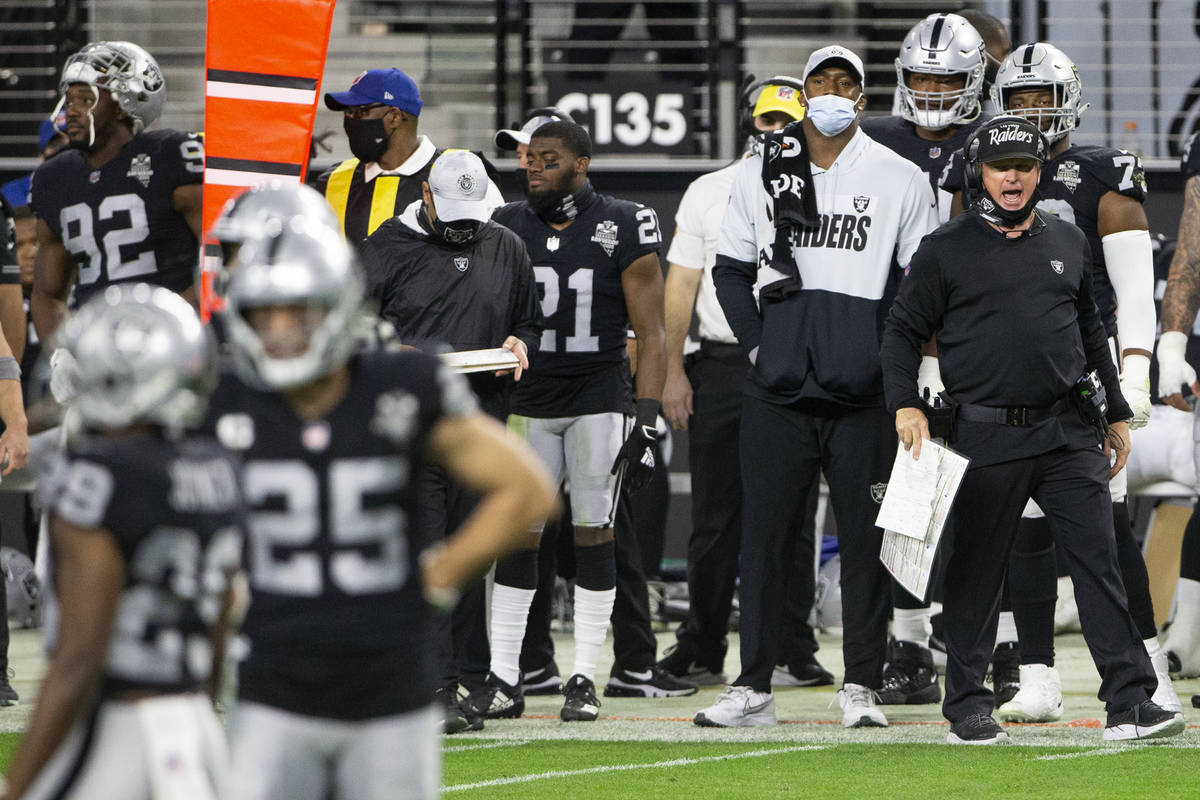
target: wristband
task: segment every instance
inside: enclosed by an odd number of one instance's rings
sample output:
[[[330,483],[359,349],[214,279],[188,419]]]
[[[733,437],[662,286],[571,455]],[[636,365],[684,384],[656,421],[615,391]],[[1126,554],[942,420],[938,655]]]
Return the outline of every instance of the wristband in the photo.
[[[657,421],[661,406],[660,401],[648,398],[639,398],[635,400],[635,407],[636,411],[635,418],[637,425],[647,427],[653,429],[657,429]]]
[[[0,380],[14,380],[19,381],[21,377],[21,371],[18,363],[14,357],[9,356],[7,357],[0,357]]]

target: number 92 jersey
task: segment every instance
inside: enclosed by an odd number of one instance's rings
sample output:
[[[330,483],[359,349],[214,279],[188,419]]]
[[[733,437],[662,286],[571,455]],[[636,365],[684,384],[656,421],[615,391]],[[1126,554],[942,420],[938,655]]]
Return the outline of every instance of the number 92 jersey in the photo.
[[[430,433],[438,419],[474,413],[478,406],[465,381],[434,357],[414,351],[361,353],[349,362],[350,385],[343,399],[320,420],[301,420],[281,393],[253,390],[228,373],[212,395],[206,427],[243,459],[242,484],[248,508],[246,567],[252,599],[241,629],[251,648],[239,671],[239,697],[299,714],[335,719],[367,719],[427,706],[434,690],[427,666],[430,612],[423,598],[417,556],[430,545],[418,520],[418,482]]]
[[[197,135],[166,129],[138,133],[114,158],[97,170],[89,166],[79,150],[66,150],[38,167],[33,176],[30,206],[62,242],[78,268],[74,303],[79,306],[93,293],[111,283],[135,280],[161,285],[178,292],[192,286],[199,245],[184,216],[174,209],[173,193],[179,186],[203,182],[205,149]]]
[[[540,348],[529,370],[513,388],[511,410],[518,414],[544,418],[627,410],[631,397],[625,348],[629,324],[621,278],[623,271],[641,256],[659,251],[662,239],[655,211],[647,206],[596,193],[566,228],[558,231],[539,218],[527,202],[512,203],[496,211],[494,219],[517,233],[525,244],[532,263],[545,322]]]
[[[93,438],[71,447],[43,486],[44,499],[57,517],[80,527],[105,529],[114,537],[125,565],[126,582],[117,605],[108,646],[104,689],[107,694],[130,690],[147,690],[166,693],[196,691],[208,680],[211,669],[209,627],[216,623],[227,586],[227,576],[239,567],[242,544],[243,507],[235,462],[214,440],[198,437],[177,441],[155,436],[114,439]]]
[[[1108,275],[1098,228],[1098,215],[1101,198],[1111,191],[1144,203],[1147,191],[1147,182],[1140,159],[1134,154],[1113,148],[1090,145],[1073,145],[1043,165],[1038,187],[1041,195],[1037,207],[1076,225],[1084,232],[1092,252],[1094,295],[1108,335],[1116,336],[1116,295]],[[941,188],[952,193],[962,189],[963,159],[961,150],[954,154],[943,173]]]

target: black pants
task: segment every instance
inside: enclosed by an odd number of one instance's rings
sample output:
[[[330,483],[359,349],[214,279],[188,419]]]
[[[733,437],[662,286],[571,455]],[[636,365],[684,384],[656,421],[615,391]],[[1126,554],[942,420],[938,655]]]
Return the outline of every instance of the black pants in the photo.
[[[1108,461],[1100,450],[1062,447],[1046,454],[968,470],[959,491],[943,547],[948,559],[944,582],[943,624],[948,657],[943,715],[953,723],[976,713],[991,714],[994,694],[982,684],[995,640],[1000,594],[1013,541],[1025,502],[1031,495],[1044,510],[1071,570],[1085,640],[1101,677],[1100,697],[1110,710],[1129,707],[1150,698],[1157,682],[1142,642],[1129,613],[1116,558],[1108,479]]]
[[[614,667],[642,673],[655,663],[657,641],[651,626],[648,592],[633,512],[627,491],[622,489],[618,499],[614,520],[616,572],[616,592],[612,618]],[[550,629],[555,578],[559,575],[568,580],[574,577],[574,547],[569,498],[563,505],[565,510],[558,520],[548,522],[543,531],[538,558],[539,570],[538,588],[531,607],[520,658],[522,672],[530,672],[545,666],[554,660],[555,651]]]
[[[831,505],[838,524],[843,609],[845,681],[878,689],[885,657],[891,578],[879,560],[882,531],[873,524],[879,506],[872,498],[872,485],[886,484],[897,444],[892,419],[883,408],[855,409],[837,413],[812,413],[793,405],[773,404],[747,394],[743,408],[741,442],[744,506],[741,552],[741,615],[740,632],[742,673],[733,683],[769,692],[771,673],[778,660],[783,601],[785,545],[821,471],[829,484]]]
[[[490,647],[488,641],[486,599],[483,578],[476,578],[463,585],[459,601],[449,616],[435,618],[433,625],[433,651],[439,687],[459,681],[469,688],[480,685],[490,666]],[[476,507],[479,497],[451,479],[442,468],[429,464],[420,477],[421,525],[432,538],[426,541],[441,540],[455,531]]]

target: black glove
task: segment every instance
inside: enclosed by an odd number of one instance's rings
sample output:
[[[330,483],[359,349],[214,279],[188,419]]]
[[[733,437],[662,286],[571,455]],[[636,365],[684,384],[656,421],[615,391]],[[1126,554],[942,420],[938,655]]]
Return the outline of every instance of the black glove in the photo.
[[[657,419],[661,403],[655,400],[643,398],[636,400],[636,414],[635,423],[617,455],[610,474],[618,475],[631,492],[636,492],[648,484],[653,474],[656,464],[655,450],[657,438]]]

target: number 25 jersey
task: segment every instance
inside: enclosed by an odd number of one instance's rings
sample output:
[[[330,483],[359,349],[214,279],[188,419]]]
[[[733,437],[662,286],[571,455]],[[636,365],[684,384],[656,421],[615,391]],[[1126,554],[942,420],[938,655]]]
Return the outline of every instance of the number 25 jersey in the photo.
[[[511,412],[522,415],[545,418],[627,410],[631,402],[630,381],[625,350],[629,321],[621,279],[623,271],[643,255],[658,252],[662,241],[656,211],[637,203],[594,193],[567,227],[559,231],[543,221],[525,201],[507,205],[495,212],[494,219],[517,233],[525,243],[533,268],[545,323],[540,349],[523,378],[513,386]]]
[[[180,186],[202,182],[204,173],[204,146],[196,135],[166,129],[142,132],[128,142],[112,160],[98,168],[91,168],[79,150],[66,150],[41,165],[33,175],[30,206],[59,238],[78,267],[74,301],[77,306],[108,284],[133,280],[149,282],[179,292],[192,286],[199,245],[184,216],[174,208],[173,192]]]

